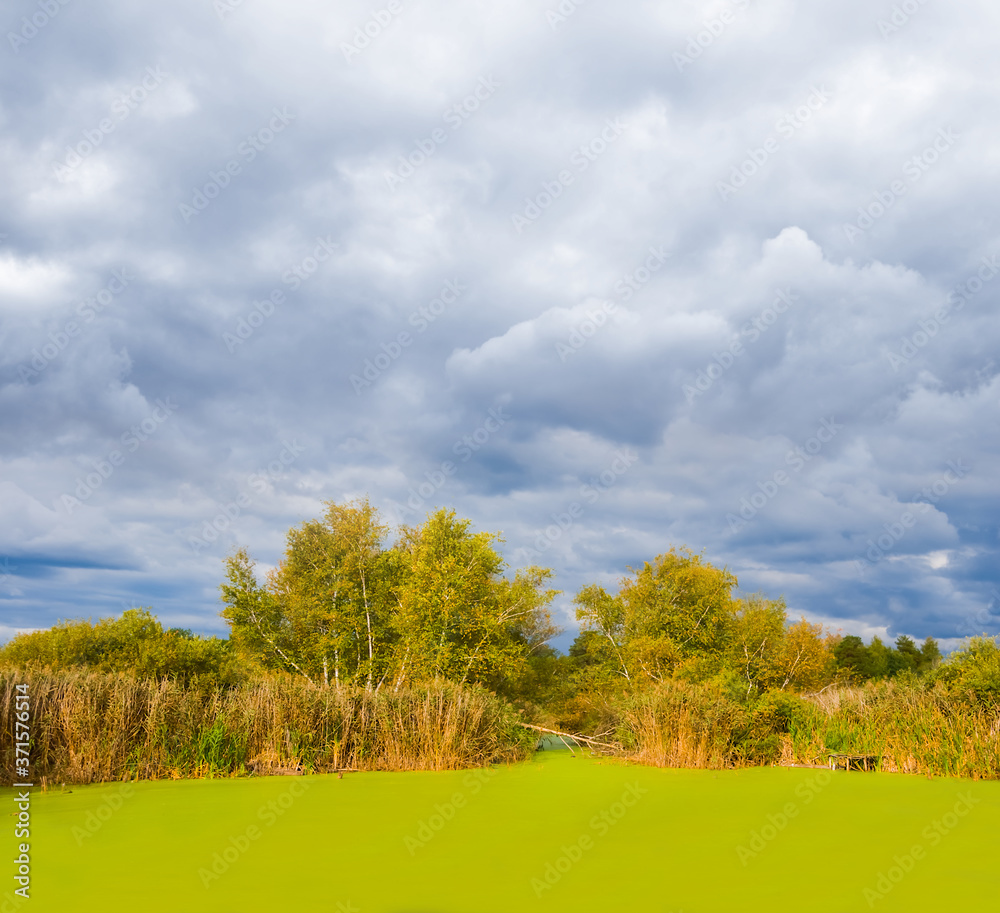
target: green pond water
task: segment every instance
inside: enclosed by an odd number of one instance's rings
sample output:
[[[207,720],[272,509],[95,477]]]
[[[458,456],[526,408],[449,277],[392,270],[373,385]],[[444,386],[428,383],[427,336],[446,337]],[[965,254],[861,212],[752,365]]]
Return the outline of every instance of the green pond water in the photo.
[[[1000,783],[780,768],[727,771],[658,770],[548,751],[521,765],[474,772],[358,773],[319,776],[113,784],[31,793],[30,902],[16,906],[11,901],[18,856],[16,790],[0,790],[9,813],[0,911],[141,911],[145,913],[254,913],[258,911],[329,911],[333,913],[495,913],[543,909],[680,913],[793,910],[820,913],[863,911],[991,911],[998,910]]]

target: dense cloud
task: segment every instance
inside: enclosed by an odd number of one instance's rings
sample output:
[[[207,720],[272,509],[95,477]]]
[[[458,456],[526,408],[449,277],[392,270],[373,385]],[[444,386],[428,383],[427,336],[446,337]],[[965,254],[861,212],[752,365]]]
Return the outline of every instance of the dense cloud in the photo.
[[[850,632],[954,638],[1000,626],[996,454],[1000,440],[996,305],[1000,282],[994,107],[998,12],[987,4],[841,4],[816,10],[780,0],[595,5],[585,2],[442,5],[201,0],[156,7],[19,3],[7,10],[0,64],[0,320],[0,634],[150,604],[168,623],[217,632],[222,557],[245,544],[265,568],[279,560],[287,527],[320,514],[323,501],[369,495],[392,523],[417,523],[434,506],[451,506],[481,529],[502,532],[510,566],[539,563],[556,569],[564,624],[572,629],[572,594],[587,581],[613,585],[626,569],[682,543],[736,572],[743,590],[786,596],[790,611]]]

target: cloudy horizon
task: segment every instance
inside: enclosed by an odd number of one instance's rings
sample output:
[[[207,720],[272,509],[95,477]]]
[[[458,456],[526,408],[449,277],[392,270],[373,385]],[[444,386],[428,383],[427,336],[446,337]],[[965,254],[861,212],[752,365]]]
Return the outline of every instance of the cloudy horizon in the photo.
[[[243,545],[265,570],[280,560],[288,527],[321,515],[324,501],[369,497],[388,522],[414,524],[441,505],[504,537],[502,551],[512,570],[532,563],[554,568],[562,649],[573,637],[572,594],[591,581],[608,586],[672,546],[686,546],[737,575],[741,591],[785,597],[790,614],[865,637],[935,636],[948,648],[970,634],[1000,631],[996,456],[1000,439],[997,188],[995,9],[984,3],[848,3],[807,10],[785,0],[600,5],[584,0],[455,6],[435,1],[281,5],[270,0],[186,0],[164,7],[19,0],[6,9],[0,58],[3,192],[0,219],[0,640],[66,618],[104,617],[147,605],[167,624],[224,635],[218,591],[224,556]]]

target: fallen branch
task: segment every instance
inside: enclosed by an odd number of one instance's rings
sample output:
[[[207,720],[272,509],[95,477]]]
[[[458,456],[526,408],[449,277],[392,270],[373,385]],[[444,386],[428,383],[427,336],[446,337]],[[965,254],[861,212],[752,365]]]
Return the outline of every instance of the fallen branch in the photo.
[[[571,744],[565,736],[559,735],[559,738],[570,752],[571,757],[575,757],[575,753]]]
[[[568,738],[591,745],[595,745],[608,750],[618,753],[623,750],[621,746],[602,742],[586,737],[577,734],[567,733],[531,724],[521,723],[520,725],[533,730],[558,736],[564,740]]]

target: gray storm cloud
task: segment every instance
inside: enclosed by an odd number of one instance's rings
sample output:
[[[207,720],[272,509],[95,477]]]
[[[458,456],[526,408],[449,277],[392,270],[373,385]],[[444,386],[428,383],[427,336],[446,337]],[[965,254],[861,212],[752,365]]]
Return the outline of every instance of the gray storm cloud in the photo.
[[[980,1],[955,6],[848,3],[809,11],[783,1],[666,4],[418,4],[183,2],[165,7],[42,5],[21,0],[5,11],[0,71],[0,416],[0,635],[149,604],[169,622],[217,633],[222,557],[243,544],[267,567],[280,560],[286,528],[320,513],[323,500],[369,495],[392,522],[417,522],[434,506],[451,506],[482,529],[503,531],[509,563],[554,567],[569,640],[572,593],[585,582],[608,583],[673,544],[686,544],[737,573],[742,589],[786,596],[791,611],[848,631],[954,639],[996,626],[998,390],[996,306],[1000,272],[995,169],[996,9]]]

